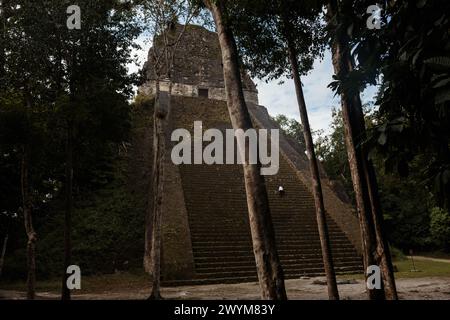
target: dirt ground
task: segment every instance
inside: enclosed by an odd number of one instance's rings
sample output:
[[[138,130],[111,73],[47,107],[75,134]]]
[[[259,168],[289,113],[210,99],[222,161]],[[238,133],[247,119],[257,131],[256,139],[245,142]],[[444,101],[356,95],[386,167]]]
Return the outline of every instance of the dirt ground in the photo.
[[[243,283],[241,284],[230,284],[174,287],[162,288],[162,294],[165,299],[203,299],[224,300],[233,299],[242,300],[259,299],[259,287],[257,283]],[[450,300],[450,278],[446,277],[429,277],[425,278],[397,279],[397,286],[400,299],[413,300]],[[320,277],[314,278],[306,278],[286,281],[287,293],[290,300],[312,300],[327,299],[326,288],[324,278]],[[90,300],[145,299],[149,296],[149,289],[127,291],[129,290],[102,292],[87,294],[73,294],[74,299]],[[341,299],[357,300],[362,299],[366,299],[365,286],[362,280],[339,280],[338,284]],[[0,290],[0,299],[23,299],[25,294],[18,291]],[[38,292],[37,299],[59,299],[59,295],[51,292]]]

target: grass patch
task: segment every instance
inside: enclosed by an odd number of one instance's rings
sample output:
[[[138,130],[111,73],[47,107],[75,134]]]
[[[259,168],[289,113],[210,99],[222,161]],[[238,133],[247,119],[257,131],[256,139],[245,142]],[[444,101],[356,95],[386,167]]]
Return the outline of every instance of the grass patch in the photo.
[[[395,274],[397,278],[411,278],[434,277],[450,277],[450,263],[440,262],[435,261],[414,259],[415,268],[418,272],[410,271],[413,269],[413,265],[411,259],[404,259],[406,260],[395,261],[394,263],[398,270]]]
[[[450,263],[441,262],[426,260],[414,259],[414,262],[417,272],[410,271],[414,268],[413,267],[411,259],[406,257],[401,259],[396,259],[392,262],[397,269],[395,273],[395,279],[408,278],[413,278],[436,277],[450,277]],[[348,274],[346,275],[338,275],[337,278],[345,280],[352,279],[363,279],[363,274]]]

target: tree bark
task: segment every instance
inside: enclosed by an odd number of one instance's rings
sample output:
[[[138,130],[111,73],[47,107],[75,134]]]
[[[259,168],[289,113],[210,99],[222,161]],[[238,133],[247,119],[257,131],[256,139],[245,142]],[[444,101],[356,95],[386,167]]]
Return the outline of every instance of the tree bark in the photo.
[[[158,119],[160,92],[160,88],[159,75],[155,75],[155,98],[153,120],[153,155],[152,178],[152,182],[151,193],[153,198],[151,202],[152,206],[150,206],[150,200],[147,209],[145,231],[144,260],[143,260],[145,272],[152,274],[153,270],[152,254],[153,238],[153,233],[157,226],[154,226],[154,221],[160,219],[154,215],[159,209],[157,202],[157,192],[163,192],[159,190],[158,185],[161,178],[157,176],[161,174],[161,167],[158,167],[158,162],[162,161],[160,151],[160,140],[159,142],[163,127],[162,123],[163,119]]]
[[[152,290],[149,299],[154,300],[162,299],[160,292],[161,274],[161,252],[162,232],[161,228],[162,224],[162,207],[164,187],[164,168],[166,141],[165,122],[168,115],[168,110],[164,107],[170,108],[170,97],[165,93],[158,92],[157,99],[155,104],[154,119],[154,155],[153,178],[153,191],[154,195],[152,224],[151,243],[151,254]]]
[[[6,254],[8,239],[9,241],[9,235],[12,222],[10,221],[14,218],[10,217],[9,216],[6,229],[5,236],[3,241],[2,250],[0,256],[0,279],[1,277],[3,268]]]
[[[62,291],[61,300],[71,300],[71,295],[70,291],[67,285],[67,281],[68,277],[67,270],[71,263],[71,253],[72,249],[71,244],[71,227],[72,229],[71,221],[73,209],[73,120],[66,121],[67,122],[66,159],[65,175],[66,183],[65,190],[66,204],[64,222],[64,267],[62,281]]]
[[[144,270],[146,273],[151,274],[152,272],[151,246],[152,240],[152,234],[153,222],[152,224],[153,216],[153,206],[148,205],[146,211],[147,211],[145,219],[144,250],[143,264]],[[154,191],[148,190],[152,193]]]
[[[246,193],[252,241],[262,299],[283,300],[287,299],[284,282],[284,276],[277,252],[267,193],[264,179],[260,172],[260,164],[250,164],[246,156],[242,156]],[[234,129],[240,129],[247,130],[253,127],[245,101],[242,86],[236,44],[231,30],[226,21],[227,17],[226,0],[209,1],[205,0],[205,4],[212,13],[218,33],[222,56],[225,85],[227,96],[227,103],[231,121]],[[238,142],[238,148],[242,155],[246,154],[249,147]]]
[[[368,157],[368,152],[363,145],[366,135],[365,125],[361,102],[359,94],[350,94],[346,92],[341,92],[341,101],[347,150],[360,223],[363,243],[364,266],[366,270],[369,265],[378,265],[381,271],[384,291],[375,289],[369,291],[369,299],[389,299],[396,300],[397,296],[391,258],[388,245],[383,233],[383,218],[380,208],[376,178],[373,166]],[[348,45],[348,40],[344,39],[342,35],[335,35],[332,46],[332,54],[334,70],[336,75],[343,77],[353,70],[353,63]],[[336,0],[331,0],[328,6],[328,13],[329,19],[338,13],[338,6]]]
[[[366,150],[365,155],[365,176],[368,183],[368,189],[373,219],[377,244],[377,257],[378,257],[381,271],[386,299],[391,300],[398,300],[398,296],[396,286],[394,272],[390,250],[384,230],[384,220],[379,199],[378,188],[375,171],[372,163],[368,158],[368,154]]]
[[[2,247],[2,250],[0,258],[0,278],[2,274],[3,264],[4,266],[4,261],[6,253],[7,246],[9,235],[7,232],[6,235],[5,235]]]
[[[349,109],[350,108],[349,101],[346,94],[342,92],[341,97],[341,103],[344,126],[345,140],[350,170],[353,186],[361,232],[364,273],[367,281],[367,276],[366,271],[369,266],[377,264],[375,253],[376,249],[376,239],[372,219],[370,213],[370,207],[368,198],[366,181],[363,177],[360,154],[356,150],[355,134],[352,125],[351,115]],[[335,42],[332,49],[333,63],[336,75],[339,73],[341,63],[340,58],[340,46]],[[374,289],[375,290],[368,290],[369,299],[374,300],[381,300],[385,299],[383,291]]]
[[[6,60],[5,43],[6,39],[5,35],[6,31],[6,23],[8,14],[7,11],[7,4],[5,4],[3,0],[0,3],[0,89],[3,89],[4,83],[4,77],[6,72],[5,67]]]
[[[321,245],[324,268],[327,280],[328,294],[330,300],[339,300],[339,296],[336,279],[327,224],[319,170],[316,156],[308,117],[299,70],[296,51],[292,41],[286,32],[286,37],[288,44],[289,57],[292,69],[297,99],[301,120],[303,127],[303,131],[313,186],[313,194],[315,202],[316,216]],[[286,25],[289,22],[285,21]]]
[[[153,128],[154,144],[153,186],[153,209],[148,209],[148,213],[146,219],[146,229],[145,236],[146,242],[144,256],[144,267],[147,272],[151,272],[153,277],[152,292],[149,299],[162,299],[160,293],[161,264],[162,222],[162,208],[164,181],[164,167],[166,147],[168,119],[169,119],[171,98],[173,85],[172,80],[172,72],[176,51],[179,43],[186,29],[188,23],[192,17],[192,12],[189,12],[186,22],[176,41],[169,43],[169,34],[173,30],[169,27],[162,34],[164,45],[163,55],[165,63],[161,65],[161,56],[157,54],[156,48],[156,44],[153,46],[154,72],[156,88],[156,100],[154,112],[154,124]],[[166,79],[169,79],[169,94],[160,92],[161,66],[165,66]]]
[[[24,221],[25,229],[27,236],[27,299],[35,299],[36,267],[35,255],[36,247],[37,235],[33,228],[32,217],[32,203],[29,186],[29,155],[28,146],[23,146],[21,165],[21,187]]]

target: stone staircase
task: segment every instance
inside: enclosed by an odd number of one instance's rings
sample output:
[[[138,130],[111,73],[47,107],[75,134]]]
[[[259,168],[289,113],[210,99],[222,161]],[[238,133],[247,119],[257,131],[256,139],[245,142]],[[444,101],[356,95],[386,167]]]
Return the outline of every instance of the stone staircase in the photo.
[[[257,275],[251,241],[242,165],[180,165],[180,171],[190,229],[195,268],[195,278],[185,283],[230,283],[256,281]],[[315,217],[314,200],[307,188],[297,177],[294,171],[284,159],[280,156],[280,170],[276,176],[266,176],[266,184],[275,232],[278,251],[286,279],[304,276],[315,276],[324,274],[318,231]],[[203,120],[204,129],[211,127],[222,128],[232,126],[223,119],[225,103],[214,103],[206,99],[195,99],[196,103],[190,107],[196,110],[186,110],[186,105],[177,104],[173,109],[174,127],[190,129],[195,120]],[[362,268],[361,260],[353,246],[329,215],[328,217],[329,229],[336,272],[339,274],[360,272]],[[284,187],[285,194],[282,198],[276,192],[280,184]]]

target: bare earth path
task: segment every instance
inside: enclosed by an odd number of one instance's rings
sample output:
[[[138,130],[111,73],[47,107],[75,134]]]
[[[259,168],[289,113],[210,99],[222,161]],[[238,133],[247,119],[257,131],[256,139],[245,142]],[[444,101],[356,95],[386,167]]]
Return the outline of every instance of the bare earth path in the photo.
[[[259,299],[259,287],[257,283],[245,283],[241,284],[231,284],[173,287],[163,288],[162,293],[166,299],[211,299],[216,300],[239,299]],[[425,278],[409,278],[398,279],[397,283],[400,299],[417,300],[450,300],[450,277],[427,277]],[[287,280],[286,285],[289,299],[294,300],[312,300],[327,299],[326,288],[324,284],[324,278],[318,278]],[[149,293],[149,288],[131,289],[129,290],[123,289],[115,291],[111,290],[107,292],[100,292],[85,294],[73,294],[74,299],[98,300],[109,299],[146,299]],[[364,282],[361,280],[342,280],[338,282],[341,299],[349,299],[353,300],[366,299]],[[17,291],[0,290],[0,299],[24,299],[24,293]],[[54,292],[38,292],[38,299],[58,299],[59,295]]]
[[[449,263],[450,265],[450,259],[437,258],[421,256],[414,256],[413,258],[414,260],[431,261],[438,262]],[[407,256],[408,259],[411,259],[411,256]]]

